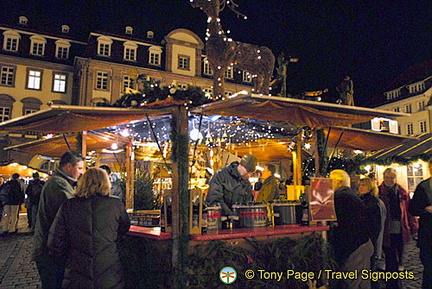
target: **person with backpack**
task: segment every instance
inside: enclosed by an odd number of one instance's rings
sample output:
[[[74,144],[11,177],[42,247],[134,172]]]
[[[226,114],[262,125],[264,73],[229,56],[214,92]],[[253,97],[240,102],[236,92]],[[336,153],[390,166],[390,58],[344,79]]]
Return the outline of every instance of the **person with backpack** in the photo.
[[[37,215],[39,202],[42,190],[42,186],[43,187],[45,183],[44,181],[40,179],[38,172],[34,172],[32,176],[33,176],[33,180],[29,182],[26,191],[27,198],[29,199],[28,215],[29,223],[29,227],[31,228],[31,232],[34,232],[34,230],[36,222],[36,217]]]

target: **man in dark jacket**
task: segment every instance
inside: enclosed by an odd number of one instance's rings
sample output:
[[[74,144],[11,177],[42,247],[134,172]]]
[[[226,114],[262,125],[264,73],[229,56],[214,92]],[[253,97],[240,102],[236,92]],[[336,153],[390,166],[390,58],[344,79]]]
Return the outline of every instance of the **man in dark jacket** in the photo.
[[[419,217],[418,247],[420,248],[420,258],[424,267],[423,278],[423,289],[432,288],[432,178],[429,178],[420,183],[415,190],[414,195],[410,203],[408,209],[411,214]],[[432,177],[432,157],[428,162],[429,172]]]
[[[42,190],[41,198],[39,204],[36,220],[35,231],[33,241],[33,246],[32,257],[36,262],[43,288],[61,288],[64,272],[64,265],[65,259],[61,260],[49,256],[47,246],[48,233],[59,208],[64,201],[73,197],[74,188],[76,187],[76,183],[83,171],[84,165],[84,158],[79,154],[73,151],[64,153],[60,160],[59,167],[51,178],[47,181]]]
[[[18,173],[14,173],[11,180],[6,183],[6,203],[4,207],[5,215],[2,220],[3,234],[12,233],[16,233],[18,230],[18,222],[20,206],[24,201],[25,196],[22,188],[20,180],[20,176]]]
[[[225,215],[235,215],[231,209],[232,205],[243,202],[251,201],[253,200],[252,187],[248,179],[255,170],[257,163],[256,157],[252,155],[244,155],[240,162],[233,162],[227,166],[219,170],[214,174],[209,183],[209,189],[206,201],[210,204],[220,203],[222,208],[222,213]]]
[[[39,174],[38,172],[34,172],[32,176],[33,176],[33,180],[29,182],[29,183],[26,189],[26,194],[29,200],[28,217],[30,221],[30,227],[32,232],[34,232],[36,220],[37,210],[38,212],[38,206],[42,190],[43,187],[45,183],[44,181],[40,179]]]
[[[344,170],[335,170],[330,173],[330,177],[333,181],[333,187],[335,192],[334,199],[335,208],[338,226],[331,228],[332,241],[331,242],[333,249],[335,258],[341,271],[352,272],[358,272],[370,269],[370,259],[374,252],[374,248],[369,236],[365,217],[366,213],[366,209],[360,198],[351,191],[350,184],[350,177]],[[371,288],[370,280],[362,279],[359,272],[357,279],[346,279],[347,284],[340,288]]]

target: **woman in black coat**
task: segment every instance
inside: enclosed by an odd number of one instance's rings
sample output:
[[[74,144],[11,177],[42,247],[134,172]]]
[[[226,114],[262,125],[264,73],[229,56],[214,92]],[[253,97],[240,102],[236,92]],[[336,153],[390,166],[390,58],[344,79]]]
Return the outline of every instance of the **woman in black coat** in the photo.
[[[130,229],[130,221],[123,204],[118,198],[109,196],[110,190],[110,183],[107,173],[99,168],[91,168],[80,178],[76,193],[76,197],[68,200],[62,204],[51,227],[48,240],[49,253],[53,256],[67,255],[65,278],[63,282],[63,288],[84,288],[89,289],[120,288],[124,287],[123,275],[116,240]]]
[[[380,247],[382,246],[382,242],[383,241],[379,242],[379,238],[381,231],[382,233],[383,225],[382,227],[383,222],[381,214],[380,201],[377,195],[378,190],[377,186],[374,181],[369,178],[364,178],[359,181],[358,193],[361,200],[366,208],[366,214],[367,224],[365,224],[368,228],[372,242],[374,245],[374,254],[371,259],[371,266],[374,271],[375,269],[376,261],[378,257],[378,252],[381,252]]]

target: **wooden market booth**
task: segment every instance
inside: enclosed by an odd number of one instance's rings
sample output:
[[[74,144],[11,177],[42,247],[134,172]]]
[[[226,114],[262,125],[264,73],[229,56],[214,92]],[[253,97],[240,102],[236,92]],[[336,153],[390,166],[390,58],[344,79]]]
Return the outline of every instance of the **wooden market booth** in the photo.
[[[84,132],[127,123],[133,120],[138,120],[150,116],[172,115],[173,120],[172,129],[175,133],[173,138],[172,189],[173,194],[172,211],[172,231],[168,233],[156,228],[149,228],[134,226],[130,230],[129,235],[159,242],[172,241],[172,261],[173,271],[176,276],[187,274],[188,266],[184,261],[188,259],[188,250],[189,244],[196,246],[210,242],[224,240],[233,245],[248,239],[261,240],[271,240],[287,237],[301,237],[314,232],[323,232],[328,230],[328,226],[317,226],[301,227],[297,225],[247,229],[239,229],[215,231],[203,234],[196,234],[190,235],[190,201],[188,173],[188,116],[184,105],[153,109],[135,109],[59,106],[53,106],[46,111],[42,111],[6,122],[0,125],[0,131],[14,132],[31,130],[43,133],[69,133]],[[348,106],[285,98],[253,95],[238,95],[229,99],[204,105],[193,110],[195,114],[234,116],[253,119],[285,121],[300,126],[308,126],[313,129],[325,128],[334,132],[341,132],[335,137],[328,133],[332,141],[341,147],[349,144],[352,137],[347,139],[341,138],[340,134],[356,133],[349,125],[367,121],[375,117],[391,117],[405,116],[407,114]],[[132,146],[127,146],[127,157],[129,161],[127,190],[128,208],[133,208],[133,177]],[[357,142],[366,145],[378,145],[385,137],[386,145],[400,143],[404,139],[388,134],[377,134],[373,140],[365,142]],[[296,150],[293,154],[294,165],[294,185],[301,187],[301,150]],[[82,151],[87,152],[86,133],[82,133]],[[371,137],[368,133],[357,131],[358,134],[365,134],[360,138]]]

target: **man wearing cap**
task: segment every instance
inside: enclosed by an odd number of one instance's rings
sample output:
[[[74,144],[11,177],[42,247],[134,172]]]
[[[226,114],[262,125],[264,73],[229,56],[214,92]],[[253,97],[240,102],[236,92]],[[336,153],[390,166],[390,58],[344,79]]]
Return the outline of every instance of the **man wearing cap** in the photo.
[[[210,204],[220,203],[222,208],[222,213],[225,215],[233,215],[231,208],[233,204],[242,202],[253,201],[252,187],[248,179],[255,170],[257,163],[257,158],[251,154],[243,156],[240,162],[236,161],[221,169],[214,174],[209,183],[209,189],[206,201]]]

